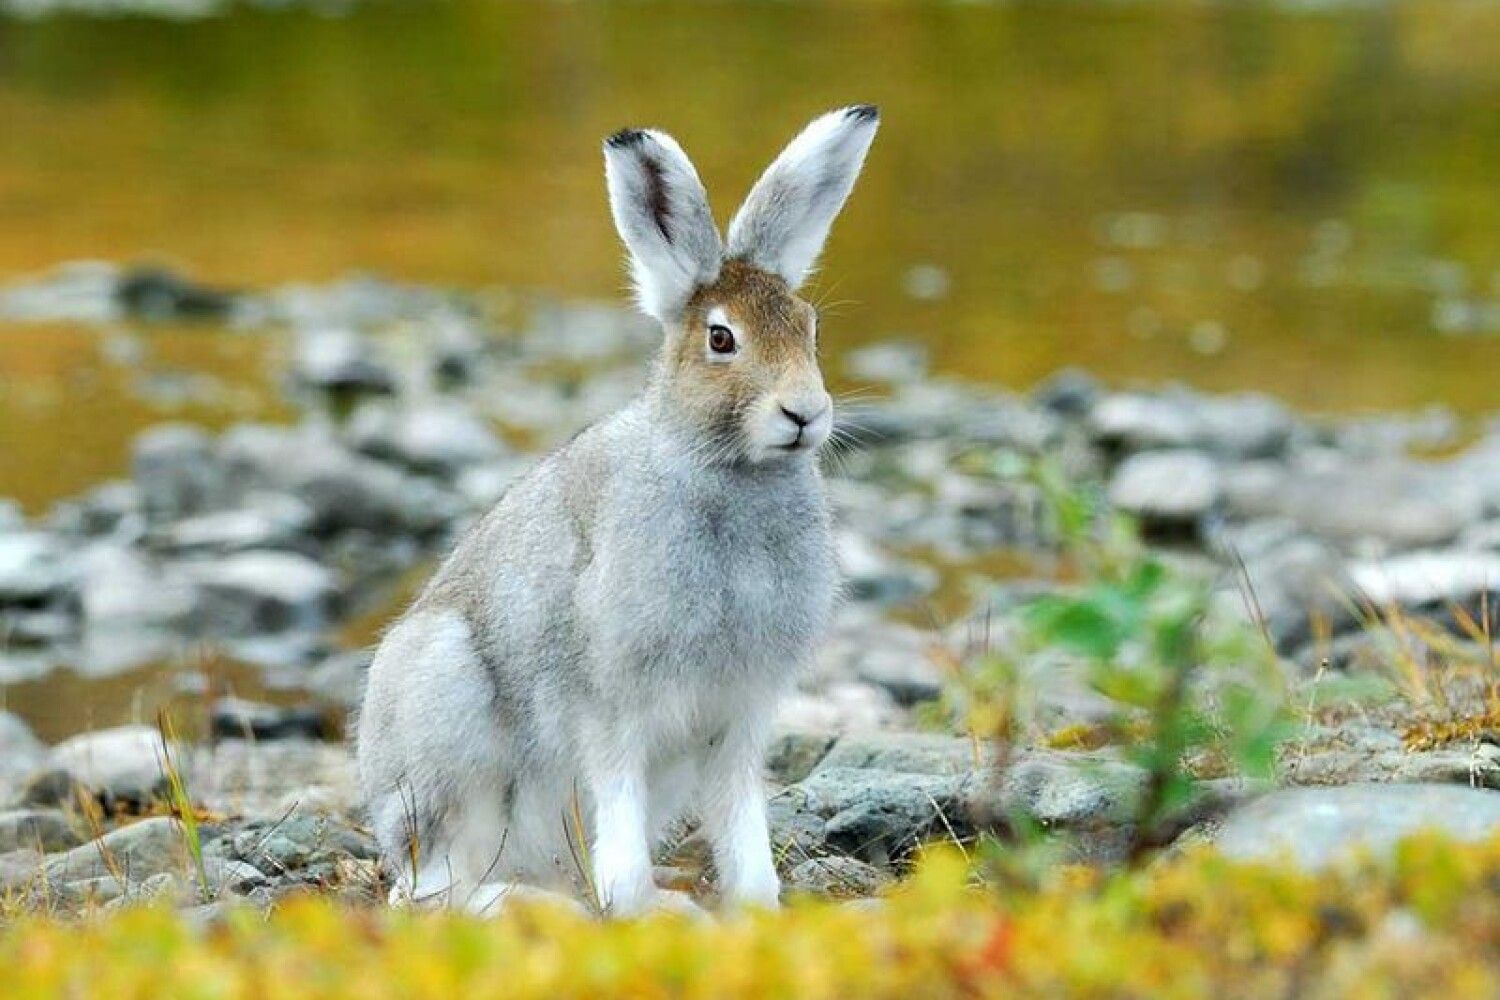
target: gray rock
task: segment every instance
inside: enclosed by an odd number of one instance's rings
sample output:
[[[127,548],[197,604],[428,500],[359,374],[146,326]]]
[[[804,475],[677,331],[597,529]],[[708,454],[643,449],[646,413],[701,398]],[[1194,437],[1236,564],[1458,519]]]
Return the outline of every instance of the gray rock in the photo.
[[[817,766],[835,743],[836,737],[830,733],[795,731],[783,731],[774,738],[767,754],[767,770],[773,779],[784,784],[801,781]]]
[[[9,894],[23,889],[41,879],[45,856],[36,850],[24,848],[7,852],[0,853],[0,894]]]
[[[147,515],[155,520],[167,520],[212,509],[227,500],[225,473],[216,456],[214,442],[207,432],[196,426],[185,424],[166,424],[148,429],[137,437],[133,446],[132,475]]]
[[[929,363],[926,345],[914,342],[886,342],[874,344],[851,351],[844,356],[843,365],[851,377],[865,381],[887,383],[904,383],[918,381],[926,375]]]
[[[234,306],[234,295],[224,290],[203,285],[163,269],[152,267],[136,267],[121,275],[114,294],[123,312],[153,321],[184,320],[222,320],[228,317]]]
[[[237,815],[275,816],[314,811],[330,817],[351,816],[359,804],[354,764],[349,748],[341,744],[291,738],[264,743],[240,739],[225,739],[206,747],[200,747],[184,762],[188,772],[188,785],[197,801],[206,809]]]
[[[354,413],[349,426],[349,437],[358,450],[376,457],[397,462],[420,472],[452,476],[464,468],[496,459],[503,454],[504,448],[495,432],[471,410],[455,402],[432,402],[425,405],[398,407],[377,403],[364,404]]]
[[[347,859],[369,860],[378,857],[378,848],[370,836],[331,818],[304,814],[290,816],[283,820],[252,823],[234,834],[220,849],[228,856],[252,865],[267,876],[282,877],[291,872],[331,873],[335,864]]]
[[[930,567],[898,559],[883,550],[864,536],[848,531],[840,531],[836,538],[836,552],[846,592],[850,599],[884,605],[898,604],[923,597],[937,587],[938,573]]]
[[[1093,436],[1102,443],[1129,451],[1159,448],[1182,448],[1194,445],[1199,428],[1191,404],[1185,400],[1136,394],[1114,394],[1099,400],[1089,413],[1088,426]]]
[[[301,673],[296,681],[319,701],[352,710],[361,704],[372,654],[368,649],[333,654]]]
[[[817,770],[875,770],[939,776],[959,776],[982,768],[993,759],[993,751],[988,746],[966,738],[939,734],[906,732],[852,734],[839,738],[822,758]]]
[[[960,837],[966,834],[963,805],[971,778],[967,775],[936,775],[828,766],[826,761],[795,788],[806,810],[824,818],[823,839],[838,851],[882,866],[904,855],[932,837],[952,833]]]
[[[838,855],[826,855],[807,859],[795,865],[786,875],[785,887],[792,892],[804,892],[835,898],[859,898],[873,895],[892,882],[891,876],[872,865],[854,858]]]
[[[1031,751],[1007,767],[998,785],[992,782],[975,783],[967,814],[977,818],[1002,820],[1019,812],[1048,829],[1078,831],[1134,824],[1146,774],[1136,766],[1098,756]]]
[[[60,538],[38,531],[0,533],[0,608],[9,603],[32,604],[52,600],[69,589],[77,572],[70,560],[70,554]]]
[[[1194,527],[1219,504],[1223,492],[1221,478],[1214,461],[1203,453],[1180,449],[1142,452],[1129,456],[1116,470],[1109,487],[1109,500],[1118,509],[1138,517],[1148,530],[1175,530]]]
[[[295,630],[316,631],[329,624],[340,589],[334,573],[316,561],[296,553],[268,550],[235,553],[210,561],[198,561],[180,564],[181,573],[199,590],[202,613],[212,632],[222,635],[246,636]]]
[[[0,854],[26,848],[38,849],[44,853],[63,851],[76,846],[83,840],[66,814],[59,810],[45,809],[0,810]]]
[[[146,725],[128,725],[76,735],[53,747],[47,758],[48,765],[64,776],[99,794],[114,798],[141,801],[155,797],[163,783],[164,745],[157,730]]]
[[[84,619],[90,629],[170,627],[185,625],[197,608],[196,591],[181,575],[167,571],[140,550],[113,542],[98,542],[88,547],[78,558],[80,603]]]
[[[330,392],[386,394],[393,392],[397,385],[396,374],[377,358],[379,353],[373,342],[352,329],[341,327],[312,327],[299,329],[291,365],[292,378],[305,385]]]
[[[1317,748],[1291,758],[1284,766],[1286,781],[1300,785],[1341,785],[1376,782],[1452,784],[1477,788],[1500,789],[1500,748],[1483,742],[1475,746],[1457,745],[1411,753],[1401,747],[1395,734],[1382,731],[1382,735],[1397,745],[1381,748],[1368,739],[1353,747]]]
[[[13,713],[0,709],[0,789],[4,788],[4,779],[6,774],[16,777],[28,772],[40,764],[46,750],[45,746],[35,735],[25,721]]]
[[[1483,594],[1493,595],[1500,586],[1500,554],[1451,550],[1410,552],[1378,560],[1362,560],[1350,564],[1346,570],[1352,586],[1375,607],[1398,606],[1408,608],[1477,604]]]
[[[1443,470],[1404,461],[1392,460],[1380,463],[1342,463],[1333,468],[1296,474],[1289,479],[1281,496],[1281,512],[1314,533],[1337,543],[1375,542],[1396,550],[1439,545],[1455,539],[1462,530],[1481,519],[1483,507],[1482,495],[1474,484]]]
[[[1129,452],[1152,449],[1198,448],[1223,457],[1261,457],[1280,453],[1295,428],[1294,420],[1284,406],[1268,398],[1251,394],[1224,396],[1202,396],[1180,390],[1156,395],[1129,393],[1108,396],[1097,402],[1089,413],[1088,426],[1095,438],[1105,445]]]
[[[1214,839],[1221,853],[1237,859],[1274,859],[1286,857],[1307,868],[1322,868],[1358,848],[1378,853],[1388,852],[1399,840],[1423,830],[1435,830],[1460,840],[1482,840],[1500,832],[1500,793],[1448,785],[1390,784],[1316,788],[1278,790],[1229,814]]]
[[[187,858],[185,835],[180,823],[169,817],[153,817],[119,828],[64,853],[48,858],[44,869],[48,878],[62,882],[122,875],[134,882],[161,872],[185,870]]]
[[[273,740],[293,738],[325,739],[331,735],[323,711],[311,706],[276,706],[234,697],[225,697],[216,700],[210,708],[210,729],[213,736],[262,740]]]
[[[115,265],[96,261],[75,261],[58,266],[44,276],[0,290],[0,316],[29,321],[49,321],[64,320],[106,324],[120,318],[121,312],[115,296],[119,273]],[[56,0],[5,0],[5,7],[22,11],[47,9]]]
[[[242,499],[243,507],[204,514],[160,526],[148,536],[148,542],[155,548],[174,553],[231,552],[253,549],[301,549],[307,544],[306,534],[313,525],[314,513],[308,505],[295,497],[285,494],[267,493]]]
[[[816,691],[798,691],[782,700],[775,722],[780,729],[845,733],[885,729],[903,723],[904,716],[892,697],[882,688],[863,682],[835,682],[820,686]]]
[[[325,533],[354,528],[386,533],[428,533],[452,523],[461,508],[450,492],[421,477],[408,475],[379,461],[355,454],[342,446],[327,429],[310,425],[297,428],[239,425],[225,434],[220,444],[233,486],[240,491],[266,490],[293,494],[314,512],[314,529]]]
[[[1032,393],[1033,400],[1044,409],[1070,417],[1082,417],[1093,409],[1103,394],[1103,389],[1097,378],[1082,369],[1068,368],[1060,371],[1044,380]]]
[[[50,888],[53,903],[66,907],[84,909],[104,904],[133,894],[137,889],[129,879],[119,878],[107,873],[91,877],[65,880]]]

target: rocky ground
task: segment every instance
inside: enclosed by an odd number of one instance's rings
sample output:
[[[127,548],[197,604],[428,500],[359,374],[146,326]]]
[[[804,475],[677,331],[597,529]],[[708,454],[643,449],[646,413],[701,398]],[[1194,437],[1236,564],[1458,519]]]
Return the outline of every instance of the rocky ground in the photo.
[[[1211,396],[1179,388],[1120,391],[1068,372],[1025,395],[933,376],[919,345],[889,343],[853,352],[838,375],[865,388],[845,411],[849,438],[827,461],[848,591],[834,635],[784,713],[770,763],[772,830],[790,886],[838,895],[865,896],[900,872],[903,859],[924,839],[968,839],[996,817],[1025,813],[1090,858],[1116,858],[1130,841],[1145,773],[1112,748],[1064,749],[1055,732],[1107,716],[1111,706],[1063,656],[1036,665],[1034,726],[997,769],[991,750],[945,728],[917,725],[954,670],[1006,642],[1016,610],[1031,596],[1068,586],[1037,485],[1017,470],[1044,455],[1081,481],[1096,481],[1184,571],[1215,581],[1224,606],[1251,616],[1274,646],[1303,715],[1301,733],[1281,749],[1278,790],[1228,777],[1204,778],[1198,797],[1160,841],[1212,839],[1239,856],[1285,850],[1314,865],[1356,841],[1377,845],[1430,822],[1467,837],[1500,830],[1500,719],[1486,693],[1497,682],[1490,589],[1500,578],[1500,426],[1470,426],[1442,413],[1312,421],[1261,395]],[[612,307],[532,303],[521,320],[499,322],[493,300],[362,280],[236,296],[163,274],[89,265],[0,290],[0,319],[124,324],[190,317],[211,322],[204,336],[268,336],[299,422],[238,425],[216,435],[186,424],[157,426],[136,440],[130,474],[33,518],[0,504],[0,683],[44,676],[64,663],[98,676],[208,645],[260,669],[269,683],[299,693],[289,708],[219,700],[203,740],[167,747],[151,724],[90,732],[45,747],[18,717],[0,714],[0,888],[26,907],[116,906],[165,895],[208,915],[235,901],[268,906],[289,893],[326,890],[369,901],[380,897],[380,872],[353,793],[350,753],[328,721],[357,704],[368,651],[339,648],[339,625],[383,606],[545,449],[630,396],[656,338],[649,326]],[[163,762],[171,757],[194,804],[202,865],[188,851],[192,828],[173,816]],[[1336,704],[1323,698],[1329,678],[1379,680],[1382,695]],[[691,882],[698,853],[690,838],[667,861]]]

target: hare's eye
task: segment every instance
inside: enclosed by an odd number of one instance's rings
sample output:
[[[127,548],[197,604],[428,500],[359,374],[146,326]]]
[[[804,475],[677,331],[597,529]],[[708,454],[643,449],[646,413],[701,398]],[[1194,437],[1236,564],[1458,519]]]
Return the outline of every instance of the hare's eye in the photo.
[[[726,326],[716,324],[709,327],[708,338],[708,343],[710,350],[717,354],[726,355],[734,353],[737,346],[735,337],[732,331]]]

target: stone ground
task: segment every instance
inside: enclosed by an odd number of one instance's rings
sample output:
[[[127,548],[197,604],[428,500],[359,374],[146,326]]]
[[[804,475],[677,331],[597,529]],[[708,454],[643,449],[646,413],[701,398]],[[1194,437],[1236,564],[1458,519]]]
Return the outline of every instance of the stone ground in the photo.
[[[929,838],[968,840],[997,817],[1025,813],[1090,859],[1116,859],[1130,842],[1143,773],[1114,749],[1058,750],[1048,735],[1105,717],[1112,707],[1064,656],[1033,665],[1034,718],[1002,769],[967,737],[917,724],[954,669],[1006,644],[1025,599],[1065,587],[1043,498],[1017,468],[1044,455],[1080,481],[1098,481],[1177,565],[1216,583],[1223,607],[1245,613],[1247,587],[1298,704],[1308,706],[1302,731],[1282,748],[1276,787],[1210,779],[1163,841],[1214,839],[1237,856],[1282,851],[1317,865],[1356,841],[1376,848],[1413,826],[1437,823],[1464,837],[1500,830],[1500,730],[1490,589],[1500,578],[1500,424],[1467,427],[1444,413],[1313,421],[1259,395],[1210,396],[1178,387],[1114,390],[1069,372],[1024,395],[933,376],[920,346],[892,342],[853,353],[842,375],[872,390],[843,410],[847,435],[826,464],[848,593],[833,635],[785,710],[769,764],[773,834],[790,887],[860,897],[899,875],[912,848]],[[196,805],[203,866],[189,861],[184,825],[165,808],[162,737],[148,724],[88,732],[45,747],[17,716],[0,714],[0,888],[23,907],[119,906],[164,895],[207,915],[231,899],[262,906],[310,889],[374,901],[381,882],[336,721],[358,702],[368,651],[341,648],[336,635],[350,618],[382,607],[546,448],[626,400],[656,339],[647,325],[609,306],[537,304],[519,329],[499,328],[476,299],[366,280],[229,297],[167,275],[88,266],[0,291],[0,316],[116,324],[191,313],[281,344],[295,424],[241,424],[216,435],[190,425],[157,426],[136,440],[130,479],[102,484],[32,520],[0,501],[0,684],[47,675],[62,664],[99,677],[210,644],[298,695],[290,708],[220,699],[202,740],[170,747]],[[689,836],[662,876],[694,882],[700,853]],[[1329,681],[1379,681],[1384,696],[1334,699]]]

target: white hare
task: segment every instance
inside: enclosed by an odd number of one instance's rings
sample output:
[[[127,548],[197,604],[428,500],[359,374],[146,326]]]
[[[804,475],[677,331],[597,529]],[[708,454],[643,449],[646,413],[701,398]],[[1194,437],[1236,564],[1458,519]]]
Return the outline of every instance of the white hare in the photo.
[[[731,904],[776,905],[780,889],[768,838],[760,769],[774,710],[828,625],[837,587],[829,514],[815,460],[834,419],[817,362],[816,311],[796,296],[858,174],[879,122],[874,106],[852,106],[815,119],[761,176],[721,241],[696,170],[674,139],[657,131],[623,130],[603,143],[612,216],[630,254],[640,306],[664,328],[665,338],[646,390],[626,408],[586,430],[521,478],[467,535],[379,646],[358,728],[358,768],[372,823],[395,881],[392,899],[484,908],[516,884],[582,890],[615,914],[629,914],[670,900],[653,882],[652,847],[674,821],[696,815],[711,846],[722,899]],[[590,862],[592,886],[578,880],[582,858]]]

